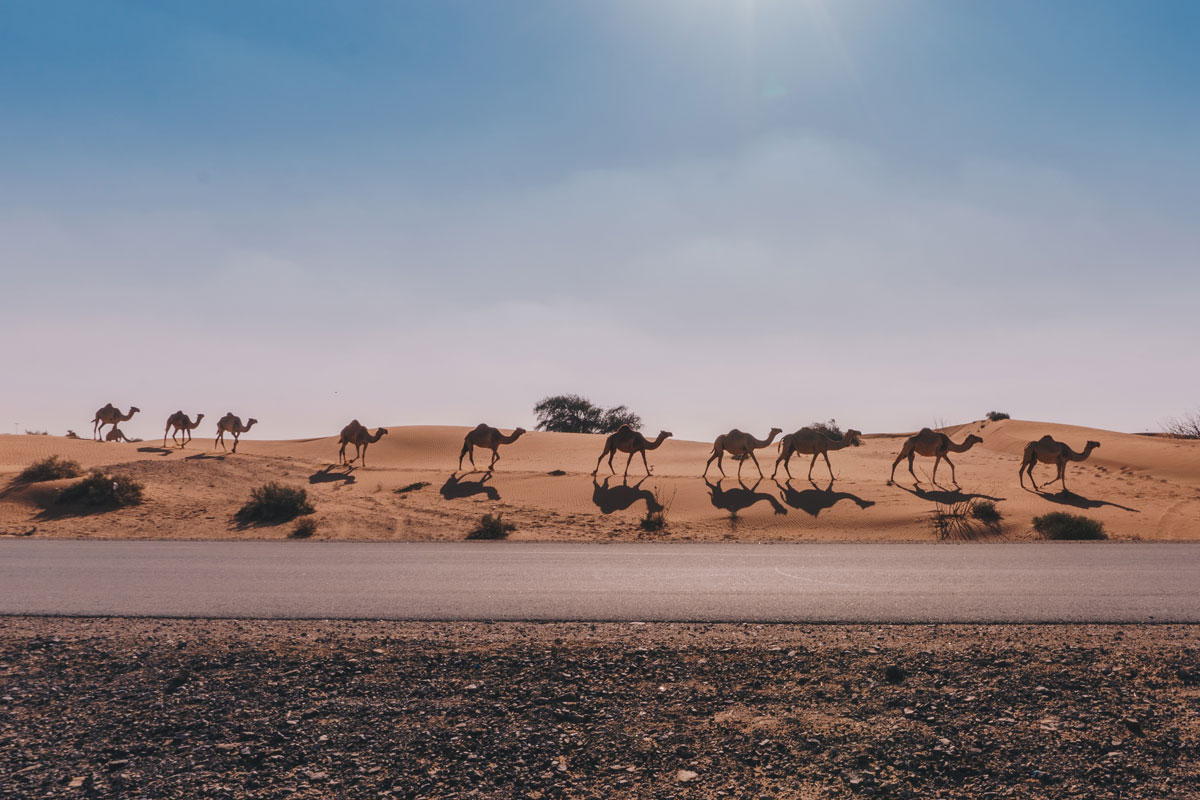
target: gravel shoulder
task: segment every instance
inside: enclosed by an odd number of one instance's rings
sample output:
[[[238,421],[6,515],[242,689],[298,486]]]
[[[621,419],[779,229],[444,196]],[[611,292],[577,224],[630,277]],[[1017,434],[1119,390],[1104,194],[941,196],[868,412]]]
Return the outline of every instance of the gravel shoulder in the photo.
[[[396,797],[743,797],[1186,798],[1200,785],[1200,626],[848,626],[637,624],[416,623],[4,618],[0,623],[0,797],[176,797],[239,798]]]

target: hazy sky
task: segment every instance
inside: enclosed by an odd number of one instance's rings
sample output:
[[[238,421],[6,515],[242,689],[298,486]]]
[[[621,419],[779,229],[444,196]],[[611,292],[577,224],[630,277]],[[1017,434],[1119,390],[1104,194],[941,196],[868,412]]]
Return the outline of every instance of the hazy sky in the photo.
[[[648,427],[706,439],[735,425],[756,432],[829,418],[871,432],[978,418],[993,407],[1016,416],[1138,431],[1200,404],[1200,48],[1200,3],[703,1],[576,2],[26,2],[0,0],[0,334],[6,344],[0,427],[83,431],[104,402],[142,408],[126,432],[153,437],[173,410],[258,417],[258,437],[334,434],[352,416],[368,424],[532,424],[531,406],[546,393],[575,392],[640,411]]]

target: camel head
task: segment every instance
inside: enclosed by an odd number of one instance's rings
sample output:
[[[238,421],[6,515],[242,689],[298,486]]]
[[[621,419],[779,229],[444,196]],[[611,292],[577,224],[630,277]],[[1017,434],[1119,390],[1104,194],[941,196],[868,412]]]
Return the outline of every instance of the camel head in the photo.
[[[782,433],[782,429],[777,427],[773,427],[770,431],[768,438],[772,438]]]
[[[843,436],[843,440],[854,446],[859,446],[862,444],[861,439],[862,432],[854,429],[848,429]]]
[[[198,425],[205,415],[202,413],[198,413],[196,419],[196,424]]]
[[[983,438],[974,434],[970,434],[964,442],[964,445],[970,446],[976,444],[983,443]]]
[[[660,430],[658,436],[664,439],[672,437],[674,433],[664,430]]]
[[[513,432],[513,436],[516,437],[527,433],[526,429],[520,427],[516,427]]]
[[[1096,441],[1089,440],[1086,445],[1087,449],[1095,449],[1100,447],[1100,442]]]
[[[258,423],[258,420],[254,418],[250,418],[247,422],[246,424],[246,428],[248,429],[253,425]]]
[[[388,430],[381,427],[377,429],[377,436],[381,437],[388,434]]]
[[[132,414],[140,412],[140,408],[131,405],[129,413],[132,415]]]

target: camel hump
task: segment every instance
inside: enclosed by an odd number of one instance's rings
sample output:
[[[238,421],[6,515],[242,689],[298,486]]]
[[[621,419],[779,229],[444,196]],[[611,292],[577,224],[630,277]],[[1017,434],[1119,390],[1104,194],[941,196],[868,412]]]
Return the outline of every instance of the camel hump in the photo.
[[[479,423],[474,430],[477,431],[485,431],[490,427],[485,423]]]
[[[632,429],[629,424],[624,423],[614,432],[617,433],[628,432],[632,432]]]
[[[1052,435],[1046,434],[1037,441],[1040,443],[1046,443],[1054,441]]]
[[[935,432],[930,428],[928,427],[923,427],[919,432],[919,434],[931,434]]]

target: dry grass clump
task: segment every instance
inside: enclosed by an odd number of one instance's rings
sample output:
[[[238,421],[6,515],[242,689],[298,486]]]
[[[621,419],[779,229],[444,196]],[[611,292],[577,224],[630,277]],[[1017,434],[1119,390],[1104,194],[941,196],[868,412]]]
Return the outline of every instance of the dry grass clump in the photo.
[[[999,534],[1002,515],[993,501],[980,498],[970,498],[947,504],[938,503],[932,513],[932,520],[935,536],[940,540],[975,540]]]
[[[469,532],[466,537],[469,540],[497,540],[506,538],[511,533],[516,530],[516,525],[512,523],[503,521],[501,512],[494,514],[485,514],[476,528]]]
[[[1058,511],[1038,516],[1033,519],[1033,528],[1046,539],[1055,540],[1103,540],[1108,538],[1102,523],[1084,516]]]
[[[311,537],[316,531],[318,527],[318,523],[316,519],[312,517],[304,517],[298,520],[291,534],[292,538],[302,539]]]
[[[1200,410],[1186,413],[1179,417],[1170,418],[1163,423],[1164,431],[1169,435],[1176,438],[1193,439],[1200,439]]]
[[[252,490],[251,499],[239,509],[235,516],[241,522],[260,524],[270,524],[287,522],[299,516],[314,513],[315,509],[309,501],[305,489],[288,487],[273,481]]]
[[[82,469],[77,462],[53,455],[27,466],[14,480],[13,484],[24,484],[77,477],[82,474]]]

